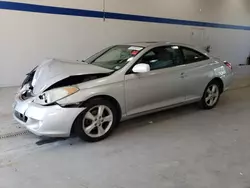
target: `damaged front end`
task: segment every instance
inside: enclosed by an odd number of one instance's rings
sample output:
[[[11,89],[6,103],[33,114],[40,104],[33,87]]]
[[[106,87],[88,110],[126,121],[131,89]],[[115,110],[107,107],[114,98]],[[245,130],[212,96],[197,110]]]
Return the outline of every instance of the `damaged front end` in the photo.
[[[108,74],[93,74],[91,75],[83,75],[71,76],[60,81],[52,85],[48,88],[41,94],[36,98],[35,98],[34,102],[43,105],[49,105],[53,104],[58,101],[69,96],[74,94],[80,90],[77,85],[78,84],[93,80],[104,77],[110,75]]]
[[[32,71],[28,73],[26,77],[21,86],[21,90],[20,93],[21,93],[20,97],[23,101],[24,100],[31,98],[33,96],[32,93],[33,88],[32,83],[32,81],[34,77],[37,67],[37,65]]]
[[[69,96],[79,91],[79,88],[75,85],[82,83],[101,78],[111,75],[107,73],[98,73],[100,74],[80,75],[70,76],[62,80],[57,82],[49,87],[45,90],[39,96],[34,99],[34,102],[43,105],[49,105],[61,99]],[[35,97],[33,93],[32,79],[33,79],[35,71],[30,72],[32,73],[27,74],[27,77],[24,82],[22,86],[21,94],[20,96],[22,100],[26,100],[32,97]]]
[[[79,63],[69,62],[53,59],[51,60],[47,60],[43,63],[32,70],[26,77],[22,84],[21,88],[16,95],[14,104],[13,105],[13,116],[15,120],[26,127],[30,131],[38,136],[61,137],[68,137],[73,123],[76,118],[84,109],[84,108],[74,102],[74,104],[67,102],[61,103],[61,100],[65,100],[74,99],[74,94],[80,94],[80,87],[81,83],[89,82],[96,79],[100,79],[113,73],[113,71],[108,69],[84,63]],[[80,104],[83,101],[79,101]]]
[[[35,67],[27,76],[23,82],[22,87],[19,93],[19,98],[24,101],[33,97],[34,98],[33,102],[43,105],[48,105],[56,101],[66,97],[73,94],[79,90],[76,84],[78,84],[105,77],[111,75],[113,72],[110,70],[95,66],[83,63],[78,63],[66,62],[59,60],[48,60],[39,66]]]
[[[66,86],[74,85],[86,82],[97,79],[105,77],[110,75],[110,73],[100,73],[98,74],[83,75],[79,75],[71,76],[60,81],[59,81],[56,83],[52,85],[44,91],[47,91],[58,88]]]

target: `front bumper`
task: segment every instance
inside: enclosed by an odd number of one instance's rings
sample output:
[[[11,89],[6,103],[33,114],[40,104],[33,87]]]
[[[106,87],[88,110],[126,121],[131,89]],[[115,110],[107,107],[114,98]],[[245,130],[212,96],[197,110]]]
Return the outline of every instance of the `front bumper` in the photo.
[[[34,103],[30,100],[22,101],[17,97],[13,106],[14,107],[14,111],[13,115],[16,121],[25,126],[28,130],[36,135],[40,136],[57,137],[66,137],[70,136],[71,129],[74,121],[79,114],[85,109],[83,108],[63,108],[58,105],[48,106],[42,106],[38,104]]]

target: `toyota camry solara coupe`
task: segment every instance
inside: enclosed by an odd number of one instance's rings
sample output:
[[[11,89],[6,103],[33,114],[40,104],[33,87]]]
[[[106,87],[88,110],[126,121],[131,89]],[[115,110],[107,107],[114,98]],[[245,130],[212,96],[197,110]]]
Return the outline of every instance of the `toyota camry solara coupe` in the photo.
[[[31,132],[39,136],[56,137],[68,137],[73,133],[77,134],[81,139],[91,142],[99,141],[110,135],[119,122],[133,117],[166,109],[190,103],[198,102],[201,107],[205,109],[211,109],[216,106],[222,93],[227,90],[232,80],[233,74],[231,64],[212,57],[202,50],[183,44],[163,42],[145,42],[143,43],[137,43],[112,46],[94,55],[83,62],[72,62],[56,59],[47,60],[35,68],[28,74],[15,98],[14,109],[14,118]]]

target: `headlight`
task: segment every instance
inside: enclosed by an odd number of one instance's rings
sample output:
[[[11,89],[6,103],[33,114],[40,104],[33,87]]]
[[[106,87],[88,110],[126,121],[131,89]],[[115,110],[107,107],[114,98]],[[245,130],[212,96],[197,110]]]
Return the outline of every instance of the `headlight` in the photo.
[[[79,88],[78,88],[74,86],[68,86],[70,87],[66,87],[54,89],[49,91],[45,92],[37,97],[35,98],[34,102],[43,105],[47,105],[53,103],[57,101],[73,94],[79,91]]]

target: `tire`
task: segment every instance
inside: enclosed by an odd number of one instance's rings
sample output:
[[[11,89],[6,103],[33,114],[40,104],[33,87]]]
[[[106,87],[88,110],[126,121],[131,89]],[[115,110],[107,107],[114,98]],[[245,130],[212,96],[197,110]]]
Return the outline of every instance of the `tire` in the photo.
[[[76,118],[74,126],[74,131],[78,137],[85,141],[90,142],[97,142],[102,140],[108,137],[112,132],[116,126],[119,122],[119,116],[118,111],[115,106],[110,101],[99,98],[97,98],[87,102],[85,106],[88,107]]]
[[[218,82],[214,81],[213,81],[209,83],[205,90],[202,98],[200,102],[200,106],[202,109],[206,109],[208,110],[213,108],[218,104],[220,97],[221,94],[220,89],[220,84]]]

